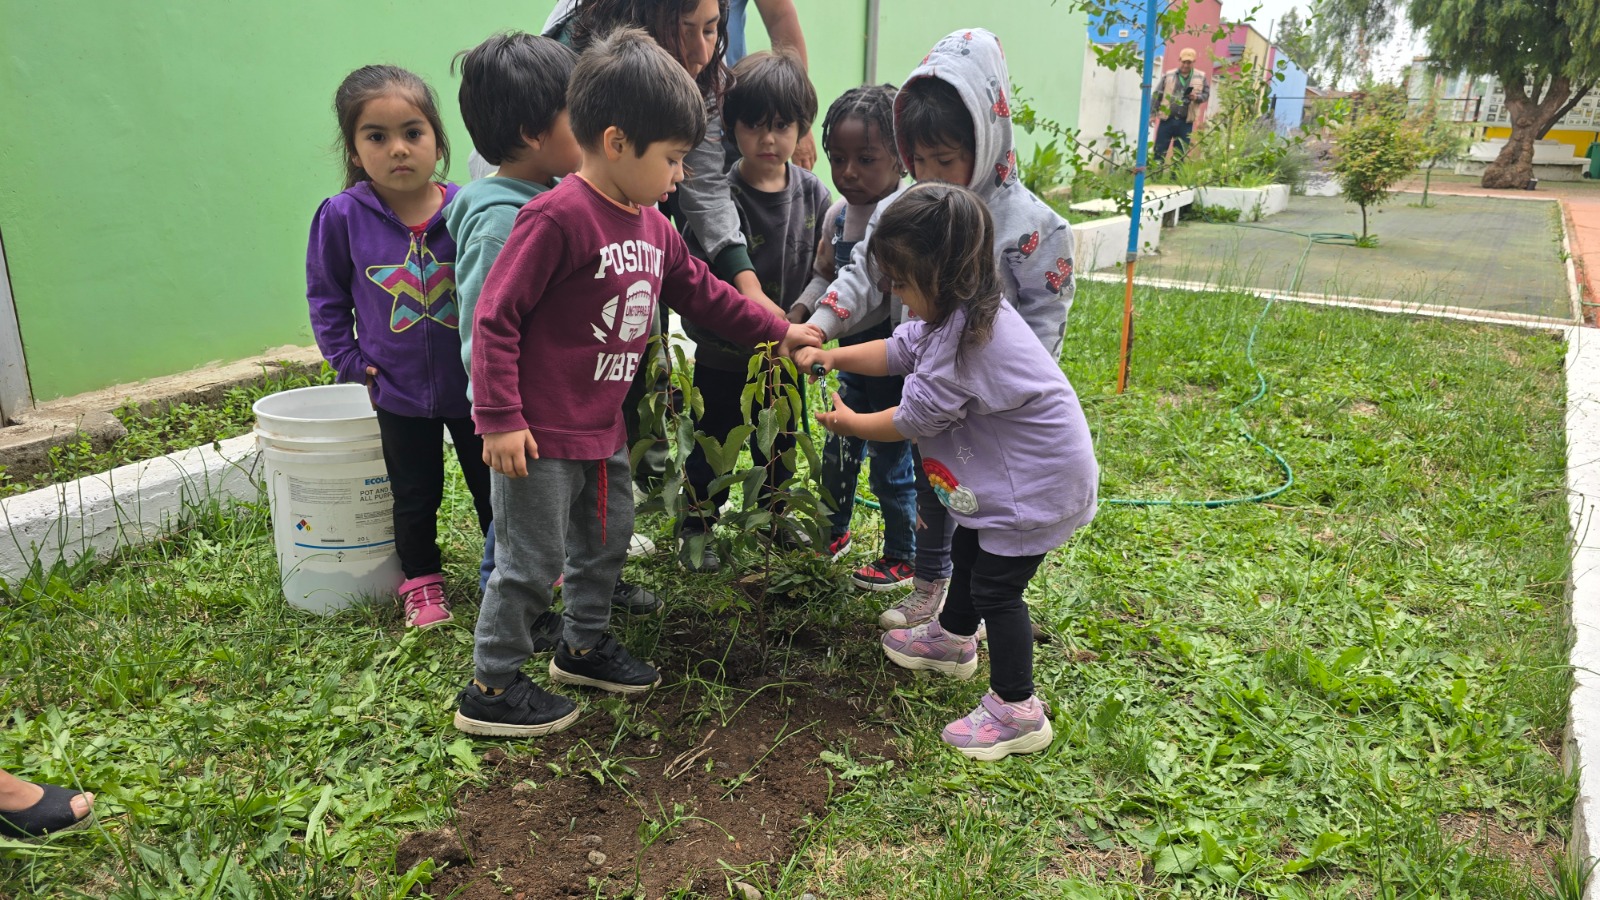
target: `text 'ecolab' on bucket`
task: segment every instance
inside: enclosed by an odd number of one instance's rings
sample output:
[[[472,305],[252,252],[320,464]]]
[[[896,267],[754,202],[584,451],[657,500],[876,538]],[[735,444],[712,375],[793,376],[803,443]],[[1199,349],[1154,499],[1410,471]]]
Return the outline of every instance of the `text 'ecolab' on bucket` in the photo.
[[[377,420],[365,388],[352,383],[301,388],[266,396],[254,404],[257,440],[266,473],[273,530],[285,599],[293,606],[319,613],[333,613],[368,598],[394,596],[403,577],[395,549],[391,493]]]

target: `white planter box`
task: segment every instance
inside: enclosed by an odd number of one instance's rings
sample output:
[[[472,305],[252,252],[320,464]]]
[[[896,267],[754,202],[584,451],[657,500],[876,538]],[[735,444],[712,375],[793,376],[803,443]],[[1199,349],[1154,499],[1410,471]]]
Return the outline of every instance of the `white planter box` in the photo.
[[[1240,211],[1240,221],[1251,222],[1285,211],[1288,207],[1290,186],[1281,184],[1273,184],[1259,189],[1239,188],[1204,187],[1198,188],[1198,202],[1207,207],[1233,209]]]
[[[1131,217],[1125,214],[1072,225],[1075,249],[1075,271],[1086,273],[1122,264],[1126,259]],[[1162,219],[1162,210],[1146,208],[1143,213],[1140,234],[1140,255],[1151,253],[1159,247]]]
[[[104,558],[119,548],[140,545],[167,533],[181,521],[186,510],[211,500],[256,499],[260,496],[255,435],[248,434],[211,445],[188,449],[0,500],[0,580],[14,582],[27,574],[36,561],[46,571],[59,562],[73,563],[85,556]]]

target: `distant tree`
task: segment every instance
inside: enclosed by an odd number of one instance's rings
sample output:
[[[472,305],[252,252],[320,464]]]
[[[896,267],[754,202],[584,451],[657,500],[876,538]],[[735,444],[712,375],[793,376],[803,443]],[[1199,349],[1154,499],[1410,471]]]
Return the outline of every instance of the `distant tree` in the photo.
[[[1466,126],[1459,121],[1450,107],[1440,102],[1437,87],[1431,85],[1426,102],[1415,117],[1415,128],[1419,143],[1420,156],[1425,168],[1424,192],[1419,205],[1425,208],[1430,206],[1429,194],[1433,169],[1439,165],[1453,163],[1466,148],[1468,138]]]
[[[1429,48],[1435,63],[1448,70],[1495,77],[1503,89],[1513,132],[1502,151],[1483,173],[1482,186],[1491,188],[1524,187],[1532,177],[1534,144],[1587,95],[1600,78],[1600,0],[1454,0],[1445,4],[1436,0],[1410,0],[1409,19],[1416,28],[1427,30]]]
[[[1371,57],[1372,49],[1386,42],[1393,33],[1395,21],[1395,5],[1407,0],[1313,0],[1310,43],[1319,74],[1325,83],[1335,84],[1350,77],[1358,81],[1370,79],[1372,75]]]
[[[1308,71],[1318,64],[1318,59],[1314,49],[1314,37],[1306,23],[1295,9],[1290,9],[1278,23],[1275,30],[1274,41],[1284,54],[1302,70]]]
[[[1416,169],[1423,151],[1415,126],[1403,117],[1403,109],[1397,116],[1395,106],[1385,98],[1381,102],[1363,104],[1349,123],[1337,130],[1333,170],[1347,199],[1359,206],[1362,216],[1362,233],[1356,244],[1363,247],[1376,246],[1376,237],[1370,233],[1369,210],[1392,197],[1394,186]]]
[[[1474,76],[1493,76],[1503,89],[1512,133],[1497,159],[1486,168],[1481,183],[1486,188],[1523,188],[1532,177],[1534,145],[1600,82],[1600,0],[1316,0],[1318,48],[1326,53],[1329,43],[1354,40],[1353,46],[1372,46],[1375,36],[1392,25],[1395,12],[1403,8],[1412,27],[1426,34],[1432,61],[1441,68]]]

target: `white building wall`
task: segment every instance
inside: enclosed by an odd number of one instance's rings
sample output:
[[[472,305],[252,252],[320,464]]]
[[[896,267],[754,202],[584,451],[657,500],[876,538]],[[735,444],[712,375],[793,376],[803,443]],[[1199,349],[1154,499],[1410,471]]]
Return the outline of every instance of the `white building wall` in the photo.
[[[1108,128],[1122,133],[1130,147],[1137,141],[1141,100],[1141,75],[1139,71],[1112,71],[1099,63],[1091,47],[1085,58],[1080,101],[1078,126],[1082,141],[1092,145],[1101,152],[1107,152],[1107,142],[1104,137]],[[1155,71],[1159,74],[1161,61],[1158,57]]]

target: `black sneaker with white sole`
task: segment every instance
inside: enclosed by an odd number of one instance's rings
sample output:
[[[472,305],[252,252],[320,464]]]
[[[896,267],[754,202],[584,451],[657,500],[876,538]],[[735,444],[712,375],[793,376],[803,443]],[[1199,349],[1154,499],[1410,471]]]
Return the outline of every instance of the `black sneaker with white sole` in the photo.
[[[557,649],[549,667],[549,673],[552,680],[559,683],[592,687],[616,693],[630,694],[647,691],[660,683],[661,677],[653,667],[637,660],[608,632],[603,635],[595,647],[580,655],[572,652],[565,642]]]
[[[660,610],[663,605],[659,598],[651,592],[642,587],[625,581],[619,578],[614,587],[611,602],[612,609],[629,615],[638,616],[650,615]]]
[[[454,726],[464,733],[490,737],[531,737],[559,732],[573,724],[580,715],[574,700],[544,690],[529,680],[525,674],[518,672],[509,686],[493,696],[488,695],[475,684],[470,682],[458,695],[458,709],[454,718]]]
[[[547,652],[553,650],[559,645],[563,632],[563,621],[561,613],[552,610],[548,610],[535,618],[531,626],[532,641],[534,652]]]

